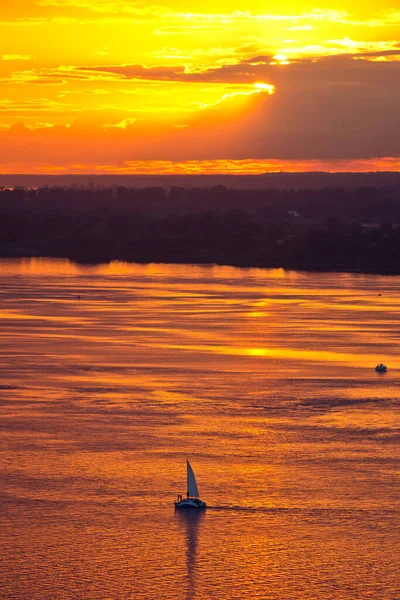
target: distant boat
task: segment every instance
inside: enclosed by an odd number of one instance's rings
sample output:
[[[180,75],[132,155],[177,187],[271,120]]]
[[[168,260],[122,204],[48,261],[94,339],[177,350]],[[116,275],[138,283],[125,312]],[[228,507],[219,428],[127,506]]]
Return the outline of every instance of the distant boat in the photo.
[[[387,368],[384,364],[380,363],[375,367],[375,371],[380,373],[387,372]]]
[[[182,495],[178,494],[178,498],[176,502],[174,502],[175,508],[180,509],[187,509],[191,508],[198,509],[205,509],[207,504],[199,499],[199,494],[197,485],[194,473],[192,467],[187,459],[187,497],[183,499]]]

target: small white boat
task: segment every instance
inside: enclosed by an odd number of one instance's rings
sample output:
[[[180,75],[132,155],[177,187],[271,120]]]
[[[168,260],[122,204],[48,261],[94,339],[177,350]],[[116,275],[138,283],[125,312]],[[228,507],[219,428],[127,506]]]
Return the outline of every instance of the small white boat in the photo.
[[[199,494],[197,485],[194,473],[192,467],[187,459],[187,497],[183,499],[182,495],[178,494],[178,498],[176,502],[174,502],[175,508],[180,509],[187,509],[191,508],[198,509],[205,509],[207,504],[199,499]]]
[[[375,371],[380,373],[387,372],[387,368],[384,364],[380,363],[375,367]]]

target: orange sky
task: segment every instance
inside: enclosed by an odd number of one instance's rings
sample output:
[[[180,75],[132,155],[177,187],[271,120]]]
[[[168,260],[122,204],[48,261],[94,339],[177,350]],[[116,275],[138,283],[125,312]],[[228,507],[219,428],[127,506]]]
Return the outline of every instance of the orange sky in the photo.
[[[218,172],[262,172],[268,170],[400,170],[400,9],[395,8],[395,0],[384,0],[372,7],[364,1],[341,0],[294,2],[204,0],[198,8],[178,0],[150,3],[119,0],[24,0],[0,5],[2,35],[0,41],[0,172]]]

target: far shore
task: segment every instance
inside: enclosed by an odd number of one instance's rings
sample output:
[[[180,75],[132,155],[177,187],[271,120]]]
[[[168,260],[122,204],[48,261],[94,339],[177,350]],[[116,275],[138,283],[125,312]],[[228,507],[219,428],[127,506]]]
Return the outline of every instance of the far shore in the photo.
[[[194,188],[172,187],[168,193],[162,187],[138,188],[30,188],[0,189],[0,257],[44,257],[65,258],[80,263],[106,263],[117,260],[133,263],[153,263],[223,265],[254,268],[282,268],[286,270],[359,273],[400,275],[400,188],[359,188],[352,190],[336,188],[289,190],[268,189],[242,190],[219,185],[211,188]]]

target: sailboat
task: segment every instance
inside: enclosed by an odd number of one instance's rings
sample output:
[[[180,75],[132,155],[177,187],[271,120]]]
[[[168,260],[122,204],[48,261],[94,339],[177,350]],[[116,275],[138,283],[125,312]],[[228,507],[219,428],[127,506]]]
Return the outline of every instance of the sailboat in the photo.
[[[180,509],[192,508],[197,509],[202,509],[206,508],[206,503],[199,499],[199,494],[197,485],[194,473],[192,467],[187,459],[187,497],[183,499],[182,495],[178,494],[178,498],[176,502],[174,502],[175,508]]]

